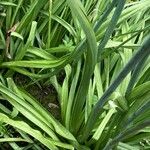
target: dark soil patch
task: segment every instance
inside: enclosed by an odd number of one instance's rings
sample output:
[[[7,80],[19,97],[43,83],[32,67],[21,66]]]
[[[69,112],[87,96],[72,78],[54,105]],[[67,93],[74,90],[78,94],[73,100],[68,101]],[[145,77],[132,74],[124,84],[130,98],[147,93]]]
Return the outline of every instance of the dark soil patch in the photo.
[[[57,97],[57,93],[54,88],[50,85],[44,85],[40,83],[40,86],[39,86],[36,84],[32,84],[28,86],[27,86],[30,82],[31,80],[27,77],[23,75],[17,74],[16,73],[14,80],[15,78],[15,83],[20,86],[22,87],[36,99],[41,103],[43,107],[49,111],[56,119],[60,120],[60,109]],[[26,86],[28,87],[25,87]]]

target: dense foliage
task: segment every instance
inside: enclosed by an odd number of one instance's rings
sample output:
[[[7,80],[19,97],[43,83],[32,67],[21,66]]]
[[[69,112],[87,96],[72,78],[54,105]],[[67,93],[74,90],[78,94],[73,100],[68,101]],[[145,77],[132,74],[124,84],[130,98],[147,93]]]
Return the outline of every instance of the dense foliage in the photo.
[[[92,150],[109,150],[113,149],[122,150],[131,150],[150,149],[150,44],[150,0],[131,1],[121,0],[5,0],[0,2],[0,149],[29,150],[44,150],[49,149],[54,150],[63,149]],[[43,104],[45,100],[39,101],[37,97],[34,97],[34,90],[30,91],[34,87],[44,88],[50,86],[55,88],[58,101],[56,104],[51,103],[51,96],[49,99],[49,104],[60,109],[60,116],[56,118],[54,114],[50,113]],[[19,81],[15,79],[19,76]]]

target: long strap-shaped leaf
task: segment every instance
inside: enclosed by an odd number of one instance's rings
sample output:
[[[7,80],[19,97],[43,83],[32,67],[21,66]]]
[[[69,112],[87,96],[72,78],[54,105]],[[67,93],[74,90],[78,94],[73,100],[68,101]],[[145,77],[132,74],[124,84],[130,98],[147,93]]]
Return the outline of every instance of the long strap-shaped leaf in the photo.
[[[77,149],[84,149],[84,146],[80,145],[79,144],[72,134],[63,126],[62,126],[60,122],[55,119],[51,114],[47,113],[47,112],[41,105],[37,103],[35,99],[26,92],[23,90],[19,88],[20,89],[15,89],[15,92],[6,87],[1,83],[0,84],[0,94],[1,92],[4,98],[5,98],[26,117],[34,123],[43,130],[50,136],[48,137],[53,137],[50,139],[54,139],[55,141],[59,141],[54,132],[65,138]],[[13,83],[11,83],[12,85],[15,86],[15,84]],[[18,87],[13,87],[16,88]],[[61,143],[64,144],[66,143]],[[21,94],[21,98],[20,96]],[[16,92],[18,93],[15,93]]]
[[[147,56],[141,60],[138,64],[134,70],[132,75],[128,86],[126,91],[126,95],[130,93],[132,90],[136,82],[138,77],[139,77],[140,72],[145,63],[145,62],[149,56]]]
[[[64,66],[68,63],[72,61],[72,60],[77,58],[81,56],[83,53],[86,47],[86,40],[84,40],[86,39],[82,40],[72,53],[68,60],[65,62],[64,62],[63,66]],[[113,9],[115,6],[116,2],[119,2],[117,1],[119,0],[115,1],[117,0],[114,0],[110,5],[106,11],[107,12],[103,12],[105,13],[99,18],[97,22],[94,26],[94,28],[95,34],[101,26],[102,24]]]
[[[147,111],[149,110],[150,106],[150,101],[148,101],[145,103],[132,114],[131,113],[129,117],[128,115],[128,119],[125,120],[122,126],[123,127],[125,128],[129,126],[128,125],[132,123],[138,116],[142,115]]]
[[[96,32],[101,26],[105,20],[106,20],[108,16],[115,6],[118,1],[119,0],[113,0],[109,7],[107,9],[104,13],[96,23],[94,27],[94,31]]]
[[[84,41],[81,41],[74,51],[73,51],[68,59],[61,64],[59,64],[59,65],[56,69],[56,70],[51,73],[51,72],[44,75],[39,75],[28,72],[28,73],[22,69],[14,67],[15,65],[16,67],[16,64],[20,64],[20,62],[13,62],[14,64],[11,64],[14,66],[10,68],[16,71],[26,75],[27,73],[30,77],[31,76],[36,78],[39,77],[41,78],[38,80],[45,78],[50,77],[58,73],[62,68],[73,60],[76,59],[82,55],[86,47],[86,40],[82,40]],[[96,32],[101,26],[102,24],[110,13],[114,7],[116,3],[118,0],[116,1],[114,0],[110,5],[104,14],[100,18],[94,27],[94,31]],[[61,4],[62,6],[63,1],[58,1],[60,7]],[[9,62],[8,64],[5,64],[5,67],[10,67],[10,66]],[[21,25],[21,24],[17,27],[19,28],[23,28],[21,27],[25,25]],[[56,11],[54,7],[53,12],[55,12]],[[30,16],[26,15],[26,19],[27,18]],[[24,64],[26,64],[26,62],[21,62]],[[32,12],[32,10],[34,8],[30,8]],[[29,62],[28,62],[28,63],[32,64]],[[35,7],[34,5],[33,7]],[[56,8],[58,8],[57,6]],[[24,24],[23,22],[22,24]],[[39,67],[41,67],[40,65]]]
[[[33,22],[32,21],[37,14],[38,14],[40,10],[47,1],[48,0],[42,0],[38,1],[34,1],[30,7],[26,14],[22,19],[17,29],[17,32],[21,32],[23,28],[29,24],[29,22]]]
[[[74,60],[80,57],[83,53],[86,47],[86,41],[85,39],[83,40],[79,43],[75,49],[71,54],[69,58],[65,61],[64,60],[63,64],[58,66],[52,73],[48,73],[47,75],[40,75],[41,77],[41,79],[53,76],[53,75],[58,74],[58,71],[59,73],[61,69],[73,60]],[[110,5],[106,11],[102,16],[95,25],[94,27],[94,31],[97,32],[99,28],[100,28],[102,24],[110,13],[115,6],[115,5],[118,0],[116,1],[114,0]],[[18,72],[25,74],[25,72],[23,72],[23,70],[16,68],[14,69],[17,69]],[[34,74],[28,73],[29,77],[30,76],[36,77],[37,79],[38,75],[37,76]]]
[[[76,72],[73,78],[71,83],[70,90],[69,94],[67,107],[66,111],[65,124],[68,130],[70,128],[69,124],[70,126],[70,121],[72,108],[73,102],[75,95],[75,93],[77,85],[79,78],[81,66],[81,59],[78,63]]]
[[[105,92],[103,95],[96,104],[93,109],[91,113],[85,126],[84,132],[81,141],[82,141],[86,139],[90,133],[100,114],[102,113],[103,107],[108,101],[109,96],[114,92],[119,85],[127,75],[136,65],[139,61],[140,61],[146,56],[150,54],[150,36],[144,43],[143,45],[131,59],[123,69],[118,76]]]
[[[112,140],[109,141],[106,145],[103,150],[108,150],[112,149],[112,147],[120,141],[121,141],[127,137],[133,135],[139,131],[139,130],[144,128],[148,126],[150,126],[150,120],[147,120],[143,122],[142,123],[137,125],[138,126],[134,126],[121,132],[121,133]]]
[[[22,67],[37,68],[54,68],[62,64],[65,60],[64,58],[61,58],[57,60],[35,60],[31,61],[33,60],[29,61],[27,60],[19,61],[5,62],[0,65],[3,67],[7,67],[5,66],[10,67]]]
[[[74,1],[72,0],[68,0],[68,4],[71,9],[73,16],[75,16],[78,20],[86,36],[87,43],[88,47],[87,50],[85,63],[81,81],[74,101],[74,106],[72,112],[72,122],[71,124],[73,128],[74,129],[72,129],[75,133],[77,129],[78,120],[82,111],[83,106],[85,102],[85,100],[88,90],[90,79],[92,74],[93,74],[95,66],[97,59],[97,51],[96,38],[93,30],[87,18],[83,9],[82,5],[78,0]]]
[[[110,22],[106,31],[104,37],[98,47],[98,60],[100,58],[100,54],[101,54],[105,46],[110,38],[110,37],[113,32],[118,21],[122,11],[124,7],[125,3],[126,0],[120,0],[118,3],[117,7]]]
[[[34,122],[36,122],[39,127],[44,130],[45,130],[45,131],[48,135],[54,139],[58,140],[57,136],[55,134],[52,130],[51,127],[53,125],[46,123],[46,121],[43,116],[43,119],[42,117],[31,105],[27,103],[22,99],[15,94],[10,90],[0,83],[0,92],[3,96],[6,99],[19,111],[29,119]]]
[[[10,119],[9,117],[4,114],[0,113],[0,121],[8,124],[25,132],[26,133],[27,133],[33,137],[38,140],[49,149],[56,150],[58,150],[57,146],[60,147],[67,149],[73,150],[74,149],[72,145],[63,143],[58,141],[56,141],[52,139],[46,137],[42,134],[41,133],[41,132],[32,128],[26,123],[23,121],[19,121]]]

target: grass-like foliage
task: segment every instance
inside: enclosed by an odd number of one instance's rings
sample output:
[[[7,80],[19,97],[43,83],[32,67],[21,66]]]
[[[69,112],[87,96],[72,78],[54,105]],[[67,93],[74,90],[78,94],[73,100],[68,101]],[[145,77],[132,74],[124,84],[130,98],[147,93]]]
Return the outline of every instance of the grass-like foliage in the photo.
[[[48,149],[53,150],[65,149],[90,150],[109,150],[113,149],[122,150],[131,150],[150,149],[150,46],[150,0],[137,0],[133,1],[121,0],[4,0],[0,0],[0,149],[27,150],[44,150]],[[44,105],[44,98],[41,102],[26,87],[30,89],[34,86],[42,87],[53,86],[56,91],[56,95],[58,99],[58,104],[54,107],[59,107],[60,115],[57,119]],[[18,81],[16,78],[17,74],[21,77]],[[24,82],[22,87],[18,82]],[[27,78],[27,82],[21,81]],[[51,97],[48,102],[51,103]]]

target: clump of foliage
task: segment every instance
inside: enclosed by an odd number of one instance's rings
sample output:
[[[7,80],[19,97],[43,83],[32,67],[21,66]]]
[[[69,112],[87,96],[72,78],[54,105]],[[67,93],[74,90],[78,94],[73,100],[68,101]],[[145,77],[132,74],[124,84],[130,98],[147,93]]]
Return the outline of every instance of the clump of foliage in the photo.
[[[6,149],[9,145],[12,149],[23,150],[29,149],[34,150],[50,149],[55,150],[61,149],[94,150],[108,150],[112,149],[127,150],[150,149],[150,93],[150,37],[149,33],[150,29],[150,0],[133,1],[119,0],[32,0],[9,0],[7,1],[0,1],[0,66],[1,70],[0,75],[0,137],[0,149]],[[30,89],[31,85],[42,87],[52,85],[56,90],[61,114],[59,119],[56,119],[51,113],[47,111],[39,101],[25,90],[27,85]],[[18,73],[28,77],[28,82],[21,86],[16,82],[15,78]]]

